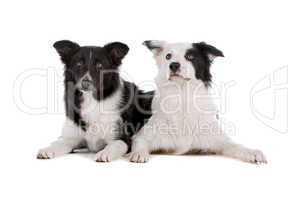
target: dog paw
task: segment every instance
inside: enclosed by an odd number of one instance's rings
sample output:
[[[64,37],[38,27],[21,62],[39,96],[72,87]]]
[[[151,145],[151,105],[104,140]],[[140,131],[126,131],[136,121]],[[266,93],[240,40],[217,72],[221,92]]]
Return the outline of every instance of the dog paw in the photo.
[[[51,159],[55,157],[56,150],[54,148],[50,147],[46,148],[39,150],[37,155],[37,159]]]
[[[105,150],[105,149],[97,153],[94,160],[97,162],[111,162],[113,160],[117,159],[118,157],[113,151]]]
[[[267,160],[265,156],[260,150],[255,150],[247,149],[245,150],[241,150],[243,151],[239,152],[239,156],[238,156],[241,160],[252,163],[261,164],[266,164],[267,162]]]
[[[150,156],[148,152],[131,152],[129,156],[129,160],[132,162],[139,163],[143,163],[148,162],[149,158],[150,158]]]

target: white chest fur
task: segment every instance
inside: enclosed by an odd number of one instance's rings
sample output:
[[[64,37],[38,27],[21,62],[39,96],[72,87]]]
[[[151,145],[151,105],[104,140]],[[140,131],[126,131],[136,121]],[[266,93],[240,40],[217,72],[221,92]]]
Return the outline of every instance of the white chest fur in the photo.
[[[176,135],[180,134],[191,134],[196,135],[200,132],[190,133],[190,130],[198,130],[203,126],[210,125],[211,122],[216,122],[217,109],[214,103],[214,100],[208,89],[200,82],[189,81],[184,83],[180,82],[170,82],[164,85],[159,87],[158,91],[157,91],[153,101],[152,106],[153,111],[158,118],[157,120],[161,122],[166,122],[168,127],[172,127],[172,129]]]
[[[200,114],[214,114],[217,110],[215,105],[212,96],[207,88],[200,82],[194,82],[190,82],[182,83],[178,84],[177,82],[170,82],[162,87],[160,86],[155,95],[152,105],[152,109],[157,112],[161,112],[168,115],[181,114],[191,114],[195,113]]]
[[[117,91],[107,98],[103,100],[98,101],[93,97],[92,92],[88,91],[83,93],[83,101],[81,105],[81,116],[86,123],[87,121],[87,130],[84,136],[86,140],[88,147],[92,150],[98,150],[100,144],[106,143],[111,140],[115,139],[119,133],[118,128],[118,124],[121,119],[119,106],[121,101],[121,89],[118,89]]]

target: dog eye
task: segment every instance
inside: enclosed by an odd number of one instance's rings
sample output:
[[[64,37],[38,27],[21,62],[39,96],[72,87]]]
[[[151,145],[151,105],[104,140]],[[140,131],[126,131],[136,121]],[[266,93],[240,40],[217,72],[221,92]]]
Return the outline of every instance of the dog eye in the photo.
[[[98,69],[102,68],[103,64],[102,66],[102,63],[98,62],[96,64],[96,68],[98,68]]]
[[[189,60],[193,60],[194,59],[194,55],[190,54],[188,54],[187,56],[186,54],[186,59]]]
[[[171,59],[172,55],[173,54],[169,53],[166,55],[166,59],[169,60]]]
[[[83,65],[83,61],[78,61],[76,64],[77,67],[81,67]]]

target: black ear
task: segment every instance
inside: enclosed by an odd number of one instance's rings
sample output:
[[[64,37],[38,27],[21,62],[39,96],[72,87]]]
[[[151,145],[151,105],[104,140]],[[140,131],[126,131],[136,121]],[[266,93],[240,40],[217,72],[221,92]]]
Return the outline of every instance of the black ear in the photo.
[[[55,42],[53,46],[56,50],[60,56],[62,61],[65,63],[69,61],[70,57],[81,47],[78,44],[68,40],[63,40]]]
[[[164,41],[154,40],[147,40],[143,42],[143,46],[144,45],[150,50],[154,53],[156,53],[156,54],[160,52],[161,50],[162,52],[163,46],[165,43]]]
[[[110,43],[104,46],[104,48],[108,53],[115,65],[120,65],[123,58],[125,57],[129,50],[129,48],[126,44],[119,42],[112,42],[114,43]]]
[[[205,55],[206,55],[209,60],[210,61],[212,62],[213,61],[215,57],[224,57],[223,53],[220,50],[213,46],[209,45],[204,42],[199,42],[201,43],[195,43],[193,44],[195,48],[199,50],[199,51]]]

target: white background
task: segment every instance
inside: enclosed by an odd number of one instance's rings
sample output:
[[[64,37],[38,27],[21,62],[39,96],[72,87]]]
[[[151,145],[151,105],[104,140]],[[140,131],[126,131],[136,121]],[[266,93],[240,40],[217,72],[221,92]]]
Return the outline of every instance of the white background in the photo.
[[[152,199],[299,199],[299,163],[299,130],[296,126],[299,118],[299,50],[299,7],[295,1],[188,1],[163,0],[141,1],[82,1],[78,4],[74,1],[10,1],[0,2],[1,107],[0,172],[0,199],[105,199],[109,198]],[[62,66],[52,44],[59,39],[71,39],[82,45],[103,45],[108,42],[119,41],[127,43],[131,49],[122,66],[122,72],[130,75],[132,81],[146,88],[152,88],[143,81],[152,82],[156,72],[156,68],[150,52],[141,44],[144,40],[153,39],[194,42],[205,41],[224,51],[225,58],[217,58],[212,68],[216,85],[222,92],[222,85],[233,81],[234,85],[225,94],[221,92],[219,104],[226,108],[221,117],[235,126],[235,132],[231,135],[236,141],[250,147],[261,149],[267,156],[269,163],[261,167],[226,158],[215,156],[153,156],[148,164],[132,164],[125,159],[107,163],[97,163],[92,160],[93,154],[74,154],[51,160],[35,160],[37,150],[47,145],[59,136],[64,119],[62,93]],[[257,90],[257,84],[265,77],[272,82],[262,93],[256,96],[251,105],[252,89]],[[274,85],[274,71],[278,80],[282,85]],[[286,122],[288,109],[288,127]]]

